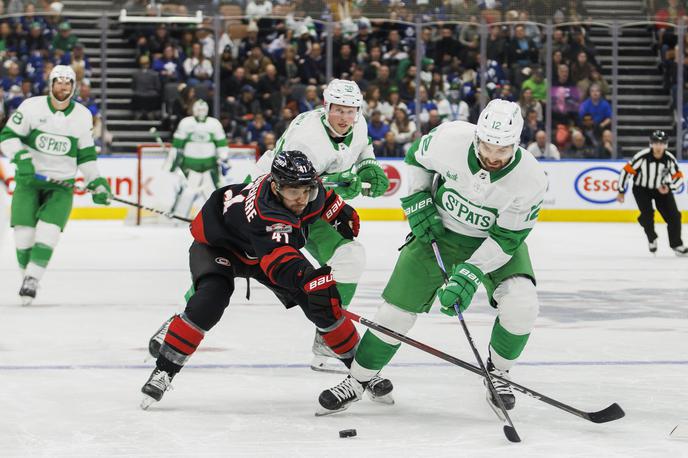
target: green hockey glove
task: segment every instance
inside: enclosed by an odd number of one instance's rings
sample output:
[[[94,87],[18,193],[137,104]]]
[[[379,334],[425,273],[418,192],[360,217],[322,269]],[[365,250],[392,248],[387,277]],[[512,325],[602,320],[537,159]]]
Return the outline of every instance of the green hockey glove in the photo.
[[[109,205],[112,197],[112,195],[110,187],[106,180],[102,177],[98,177],[90,182],[87,186],[88,190],[92,191],[92,199],[94,203],[104,205]]]
[[[324,175],[322,176],[323,184],[327,187],[328,182],[340,184],[333,190],[345,200],[353,199],[361,193],[362,186],[360,177],[356,174],[350,171],[346,171],[342,172]]]
[[[174,159],[170,167],[170,172],[174,172],[176,169],[181,168],[184,159],[184,155],[178,149],[174,149],[174,150],[170,152],[170,154],[174,154]]]
[[[383,169],[377,160],[373,159],[366,159],[357,164],[357,173],[362,182],[369,183],[371,187],[362,191],[363,195],[366,195],[370,197],[378,197],[384,195],[389,186],[389,181]]]
[[[440,216],[433,202],[430,192],[424,191],[420,191],[409,196],[401,198],[401,204],[410,226],[413,234],[420,240],[427,243],[433,239],[439,237],[444,234],[445,229]]]
[[[26,150],[22,150],[17,152],[11,162],[15,164],[16,168],[15,175],[15,180],[16,184],[29,185],[34,182],[35,169],[32,161],[31,154]]]
[[[457,301],[459,304],[459,308],[462,313],[468,308],[475,293],[478,288],[482,283],[484,275],[481,270],[472,264],[466,263],[462,263],[455,266],[448,282],[437,290],[437,295],[441,303],[441,312],[449,316],[456,316],[454,305]]]

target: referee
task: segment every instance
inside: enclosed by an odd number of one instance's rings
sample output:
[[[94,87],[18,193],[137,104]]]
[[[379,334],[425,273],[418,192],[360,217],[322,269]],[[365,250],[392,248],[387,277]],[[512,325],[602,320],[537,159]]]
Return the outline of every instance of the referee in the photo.
[[[677,256],[688,256],[688,248],[684,247],[681,238],[681,214],[678,209],[672,192],[677,190],[682,182],[683,175],[674,156],[666,150],[669,136],[663,131],[657,130],[650,135],[650,147],[639,151],[621,170],[619,178],[619,191],[616,200],[622,204],[625,200],[626,184],[629,176],[633,176],[633,186],[632,191],[640,211],[638,221],[643,228],[648,239],[650,252],[654,254],[657,250],[657,235],[655,231],[653,201],[657,209],[667,224],[669,244]]]

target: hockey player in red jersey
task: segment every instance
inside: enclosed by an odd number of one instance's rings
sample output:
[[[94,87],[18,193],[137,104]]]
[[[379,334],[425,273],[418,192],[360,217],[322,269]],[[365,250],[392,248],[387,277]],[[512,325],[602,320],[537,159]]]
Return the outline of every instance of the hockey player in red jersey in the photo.
[[[359,337],[351,320],[342,314],[340,297],[329,266],[314,268],[299,250],[305,246],[310,225],[322,218],[333,226],[345,237],[352,239],[358,235],[359,219],[356,211],[333,192],[325,190],[308,158],[301,151],[282,151],[274,159],[270,174],[261,176],[251,183],[226,186],[215,191],[191,224],[191,230],[194,240],[190,249],[190,266],[193,283],[184,312],[169,319],[152,338],[148,348],[156,359],[156,367],[143,387],[144,398],[140,406],[144,409],[160,400],[174,378],[200,344],[206,332],[218,323],[234,291],[234,278],[252,278],[269,288],[287,308],[300,306],[307,318],[314,323],[326,343],[348,367],[352,361]],[[378,377],[366,385],[371,399],[383,401],[392,389],[391,381]]]

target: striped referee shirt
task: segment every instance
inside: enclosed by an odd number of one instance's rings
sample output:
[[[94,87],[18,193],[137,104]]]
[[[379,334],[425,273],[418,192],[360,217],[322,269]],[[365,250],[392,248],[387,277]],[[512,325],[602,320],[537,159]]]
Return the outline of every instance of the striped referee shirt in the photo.
[[[683,175],[674,156],[666,150],[661,159],[654,159],[651,148],[647,148],[638,152],[624,167],[620,172],[619,181],[619,193],[625,193],[627,189],[626,184],[629,176],[633,176],[633,186],[656,190],[663,185],[667,185],[672,191],[676,191],[682,183]]]

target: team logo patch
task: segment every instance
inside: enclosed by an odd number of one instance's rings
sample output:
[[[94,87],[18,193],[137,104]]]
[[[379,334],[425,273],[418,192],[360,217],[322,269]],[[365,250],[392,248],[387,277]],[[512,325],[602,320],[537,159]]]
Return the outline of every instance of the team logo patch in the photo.
[[[225,266],[230,266],[231,264],[231,262],[227,259],[223,257],[216,257],[215,260],[216,263]]]
[[[441,204],[445,211],[451,215],[456,220],[480,230],[487,230],[496,222],[496,215],[488,210],[472,203],[454,191],[441,187],[438,194]]]
[[[71,148],[71,141],[66,137],[61,135],[46,133],[40,133],[35,139],[35,149],[45,154],[59,156],[67,155]]]
[[[281,223],[276,223],[270,226],[266,226],[266,232],[273,233],[291,233],[293,229],[294,228],[290,225]]]

